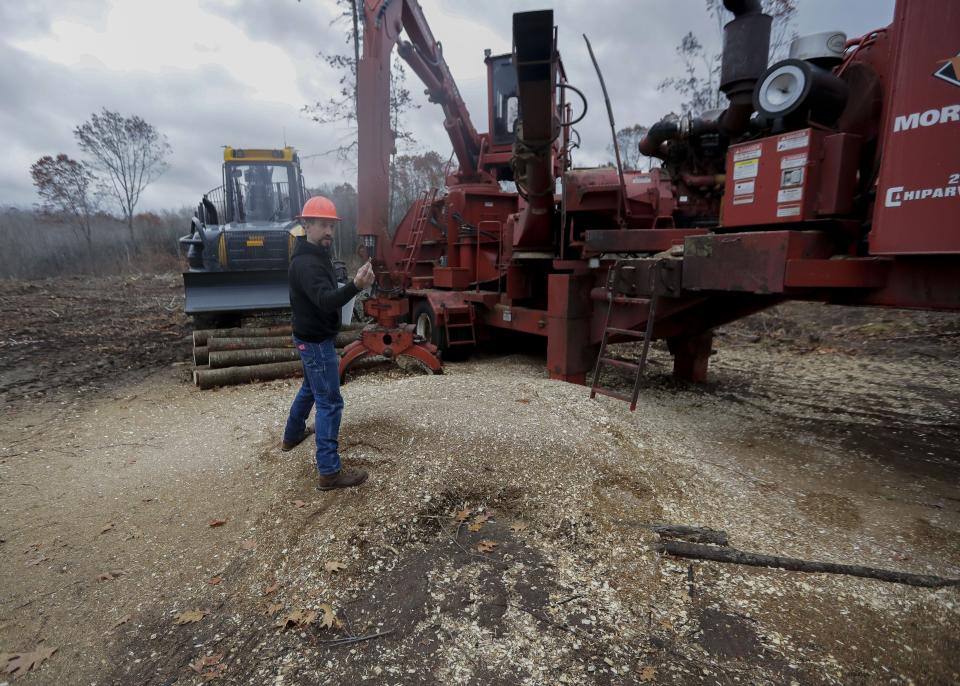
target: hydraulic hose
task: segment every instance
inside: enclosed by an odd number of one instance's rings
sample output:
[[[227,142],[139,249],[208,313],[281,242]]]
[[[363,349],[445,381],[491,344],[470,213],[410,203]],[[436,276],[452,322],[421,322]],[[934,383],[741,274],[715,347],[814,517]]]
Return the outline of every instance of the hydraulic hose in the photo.
[[[679,134],[679,124],[675,119],[671,118],[659,121],[649,128],[646,134],[641,140],[639,144],[639,149],[642,154],[650,157],[665,158],[665,153],[661,148],[662,144],[670,140],[675,140]]]

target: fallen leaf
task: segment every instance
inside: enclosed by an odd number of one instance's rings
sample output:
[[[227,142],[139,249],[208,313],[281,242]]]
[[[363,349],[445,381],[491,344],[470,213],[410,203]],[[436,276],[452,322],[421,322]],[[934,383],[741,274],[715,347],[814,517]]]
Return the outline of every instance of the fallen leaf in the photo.
[[[301,628],[308,626],[315,621],[318,612],[314,610],[307,609],[305,610],[296,610],[281,618],[275,625],[277,628],[286,629],[294,626]]]
[[[293,504],[298,508],[303,508],[307,503],[304,501],[298,499],[298,500],[293,501]]]
[[[123,570],[110,570],[97,575],[97,581],[100,582],[113,580],[123,574]]]
[[[128,623],[132,619],[132,615],[125,615],[115,622],[111,628],[111,630],[118,628],[122,625]]]
[[[102,527],[99,534],[103,534],[113,529],[114,528],[114,524],[113,522],[109,522]]]
[[[213,519],[208,522],[208,526],[212,528],[217,527],[224,525],[227,521],[227,519]]]
[[[253,539],[247,539],[241,543],[241,548],[244,550],[251,551],[255,549],[257,545],[256,541]]]
[[[473,523],[468,526],[468,530],[472,532],[477,532],[481,530],[483,526],[483,523]]]
[[[212,585],[218,585],[223,581],[223,577],[216,576],[207,580],[207,584]]]
[[[323,615],[320,624],[321,628],[333,628],[337,623],[334,611],[331,605],[325,603],[318,606]]]
[[[486,539],[480,541],[477,547],[477,550],[484,553],[491,551],[499,545],[496,542]]]
[[[469,518],[471,511],[468,509],[464,509],[456,512],[452,515],[454,520],[460,523],[464,522]]]
[[[215,654],[201,657],[188,665],[195,673],[201,674],[205,668],[216,665],[223,659],[224,655],[222,654]]]
[[[9,674],[13,676],[20,676],[39,667],[41,663],[53,655],[58,649],[57,647],[49,648],[38,646],[33,651],[25,653],[5,653],[0,656],[0,665],[4,674]]]
[[[483,524],[490,519],[492,515],[488,513],[482,513],[473,518],[473,523]]]
[[[283,605],[278,603],[272,603],[267,605],[264,609],[263,614],[268,616],[272,616],[282,609]]]
[[[521,399],[516,399],[516,402],[523,404],[529,404],[530,402],[530,400],[525,398],[519,398]]]
[[[347,565],[341,562],[337,561],[329,561],[324,564],[324,569],[329,572],[336,573],[341,571],[347,568]]]
[[[211,681],[222,677],[224,673],[227,669],[227,665],[225,663],[221,663],[210,669],[203,675],[204,681]]]
[[[143,503],[147,503],[152,502],[157,499],[151,497],[149,498],[143,498],[142,501]]]
[[[210,613],[208,610],[203,610],[197,609],[195,610],[187,611],[180,614],[176,617],[175,624],[180,625],[199,622]]]
[[[276,583],[264,589],[263,596],[267,596],[277,591],[279,587],[279,583]]]
[[[654,680],[656,676],[656,669],[651,666],[646,666],[641,669],[639,674],[639,678],[641,682],[648,682]]]
[[[519,522],[515,522],[509,526],[513,533],[520,533],[528,529],[528,525],[524,523]]]

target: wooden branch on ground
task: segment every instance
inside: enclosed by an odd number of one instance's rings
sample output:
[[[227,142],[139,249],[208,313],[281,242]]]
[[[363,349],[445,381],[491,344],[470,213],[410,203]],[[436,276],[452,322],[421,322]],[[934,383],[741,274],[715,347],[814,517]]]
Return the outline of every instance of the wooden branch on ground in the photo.
[[[937,576],[913,574],[870,567],[804,560],[795,558],[752,553],[729,547],[721,547],[670,540],[664,540],[658,545],[658,550],[679,557],[745,565],[778,568],[794,571],[841,574],[929,588],[939,588],[960,585],[960,579],[950,579]]]
[[[316,641],[317,644],[331,647],[335,647],[343,645],[348,645],[369,640],[378,638],[392,634],[394,630],[389,630],[361,636],[326,640],[320,640]]]
[[[724,531],[716,530],[706,527],[666,524],[652,524],[648,527],[663,538],[686,540],[695,543],[707,543],[725,546],[729,543],[728,534]]]

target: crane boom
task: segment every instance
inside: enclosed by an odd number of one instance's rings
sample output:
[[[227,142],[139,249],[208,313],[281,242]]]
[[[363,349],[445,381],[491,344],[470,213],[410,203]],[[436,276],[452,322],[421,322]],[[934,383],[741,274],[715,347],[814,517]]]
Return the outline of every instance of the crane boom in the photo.
[[[459,165],[459,175],[462,180],[472,180],[480,175],[479,162],[483,139],[477,132],[454,80],[443,57],[441,45],[434,38],[417,0],[368,0],[363,3],[364,21],[363,48],[358,71],[358,193],[359,199],[358,230],[369,255],[380,262],[383,258],[383,244],[387,236],[389,196],[389,157],[395,150],[395,134],[390,127],[390,58],[394,46],[398,45],[398,53],[424,83],[430,101],[440,104],[445,116],[444,124]],[[401,42],[401,32],[410,40]]]

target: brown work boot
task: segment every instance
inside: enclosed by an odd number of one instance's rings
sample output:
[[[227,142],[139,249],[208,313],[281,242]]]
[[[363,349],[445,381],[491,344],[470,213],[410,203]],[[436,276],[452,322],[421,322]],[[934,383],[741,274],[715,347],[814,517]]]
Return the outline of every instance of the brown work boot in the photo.
[[[300,439],[295,441],[289,441],[283,440],[281,444],[281,450],[286,452],[291,450],[304,441],[310,435],[314,434],[315,430],[314,426],[308,426]]]
[[[359,469],[343,469],[331,475],[320,475],[317,489],[323,491],[358,486],[367,480],[368,474],[365,470]]]

